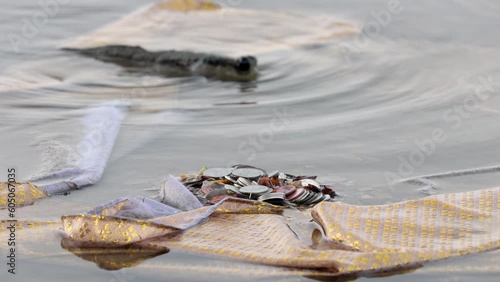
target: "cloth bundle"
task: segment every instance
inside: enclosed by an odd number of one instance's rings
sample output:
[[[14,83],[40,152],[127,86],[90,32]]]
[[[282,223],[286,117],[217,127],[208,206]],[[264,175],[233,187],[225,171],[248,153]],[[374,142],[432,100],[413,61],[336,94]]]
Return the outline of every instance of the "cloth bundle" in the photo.
[[[499,219],[500,203],[499,188],[461,193],[439,195],[387,205],[373,206],[358,206],[335,202],[323,202],[312,208],[312,217],[319,225],[322,236],[317,236],[312,246],[300,240],[289,226],[280,208],[269,204],[229,198],[215,206],[201,208],[168,216],[161,216],[148,219],[137,219],[117,217],[126,203],[114,203],[94,214],[66,216],[62,217],[63,227],[68,239],[76,245],[111,247],[129,246],[135,244],[146,244],[150,248],[182,249],[187,251],[263,264],[300,269],[309,275],[340,275],[394,271],[418,267],[425,262],[489,250],[500,247]],[[207,217],[207,221],[200,224],[189,224],[195,221]]]
[[[461,193],[437,195],[424,198],[386,205],[372,206],[359,206],[336,202],[323,202],[315,206],[311,212],[312,218],[320,227],[312,233],[313,245],[301,240],[290,227],[290,220],[283,216],[283,208],[260,202],[229,198],[213,206],[196,208],[184,211],[151,199],[129,196],[104,203],[85,214],[62,216],[62,225],[64,233],[63,246],[76,255],[95,262],[102,267],[115,269],[132,266],[147,258],[164,253],[169,249],[178,249],[203,255],[220,257],[286,268],[293,274],[331,276],[400,271],[421,266],[425,262],[500,248],[499,218],[500,212],[500,188]],[[173,197],[169,201],[187,202],[198,200],[188,197],[179,182],[171,185],[175,178],[171,178],[168,185],[163,185],[162,199]],[[34,195],[40,191],[35,185],[23,184],[27,194]],[[38,228],[44,226],[44,222],[35,224],[31,223],[23,227]],[[125,250],[131,250],[131,256],[124,256]],[[56,228],[53,222],[48,222],[51,228]],[[3,237],[8,232],[0,232]],[[111,254],[123,254],[118,257]]]

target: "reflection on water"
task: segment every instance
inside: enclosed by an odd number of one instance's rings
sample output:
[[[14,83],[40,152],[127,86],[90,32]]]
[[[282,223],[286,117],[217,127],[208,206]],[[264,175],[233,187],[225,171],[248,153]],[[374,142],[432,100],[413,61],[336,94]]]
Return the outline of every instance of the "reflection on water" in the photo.
[[[61,241],[61,246],[75,255],[85,260],[91,261],[101,268],[108,270],[118,270],[127,267],[132,267],[137,265],[143,261],[163,254],[168,253],[169,249],[150,248],[146,245],[142,246],[132,245],[120,248],[83,248],[76,246],[72,246],[73,242],[74,241],[63,238]]]
[[[79,120],[89,106],[110,100],[124,100],[130,103],[130,112],[124,121],[103,179],[94,186],[20,210],[19,216],[57,219],[62,214],[86,211],[97,204],[126,194],[142,194],[166,173],[178,174],[205,166],[224,166],[229,163],[243,163],[318,176],[326,182],[334,183],[343,201],[362,204],[377,204],[424,196],[420,186],[405,183],[389,186],[387,174],[400,179],[435,173],[498,165],[498,136],[500,70],[498,66],[500,55],[498,38],[491,27],[498,25],[500,7],[496,1],[401,1],[404,9],[376,34],[371,35],[363,46],[355,43],[364,23],[374,20],[373,13],[387,8],[387,1],[317,1],[245,1],[214,18],[208,13],[193,20],[188,13],[170,17],[162,12],[146,20],[136,17],[94,32],[141,6],[142,2],[128,1],[118,4],[110,1],[66,4],[16,55],[7,39],[0,49],[2,61],[0,80],[2,120],[0,124],[2,167],[17,166],[21,178],[26,178],[40,169],[42,157],[36,146],[40,136],[50,135],[70,143],[81,127]],[[106,42],[139,45],[154,50],[183,49],[232,56],[255,55],[259,62],[259,79],[252,83],[226,82],[197,77],[176,78],[132,73],[124,68],[61,51],[59,47],[71,44],[89,45]],[[494,173],[435,179],[436,193],[464,191],[498,185],[500,176]],[[32,2],[5,5],[0,30],[4,33],[21,31],[23,17],[29,17],[41,9]],[[170,259],[198,264],[201,269],[207,259],[177,253],[159,256],[129,270],[157,281],[164,271],[157,265]],[[406,280],[416,281],[424,277],[443,280],[455,277],[452,270],[445,274],[425,268],[404,276]],[[71,278],[86,273],[97,281],[114,278],[90,265],[72,268]],[[277,112],[285,113],[283,129],[272,131],[271,138],[261,139]],[[35,259],[22,265],[25,277],[34,276],[29,271],[48,264]],[[431,154],[418,144],[429,144],[437,128],[442,134],[442,142],[434,142]],[[459,265],[469,265],[473,259],[467,257],[452,261]],[[60,272],[47,271],[44,280],[59,278]],[[494,269],[479,277],[486,281],[498,273]],[[210,278],[199,276],[192,278],[198,280],[225,279],[214,274]],[[59,246],[47,246],[47,253],[60,251]],[[182,278],[182,273],[171,270],[174,276]],[[398,281],[399,276],[381,279]],[[490,265],[497,255],[483,263]]]

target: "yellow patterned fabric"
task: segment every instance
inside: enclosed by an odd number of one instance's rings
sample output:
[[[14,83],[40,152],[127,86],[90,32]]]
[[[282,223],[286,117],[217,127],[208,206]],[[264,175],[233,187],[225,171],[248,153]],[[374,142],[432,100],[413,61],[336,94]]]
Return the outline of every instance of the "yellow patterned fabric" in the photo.
[[[338,273],[335,252],[328,252],[313,249],[304,242],[300,241],[287,225],[283,217],[278,215],[252,214],[248,215],[228,214],[215,214],[204,224],[188,230],[169,240],[163,240],[159,238],[150,242],[150,244],[176,249],[182,249],[187,251],[219,256],[234,258],[256,263],[260,263],[279,266],[315,269],[324,269],[334,273]]]
[[[240,215],[245,214],[282,214],[283,210],[281,207],[272,205],[266,203],[235,198],[229,198],[221,204],[212,214],[236,214]],[[208,211],[211,207],[204,207],[199,209],[193,210],[170,216],[160,217],[150,220],[151,221],[156,223],[175,227],[179,229],[183,229],[182,226],[194,220],[200,215]]]
[[[324,236],[311,245],[299,239],[289,226],[280,209],[267,204],[255,204],[230,200],[220,206],[217,211],[211,214],[209,220],[185,231],[175,230],[175,225],[190,220],[196,215],[206,211],[206,207],[192,211],[147,221],[118,219],[111,216],[82,216],[63,217],[63,229],[75,242],[114,246],[140,242],[147,239],[147,246],[162,249],[179,249],[211,256],[217,256],[256,263],[300,269],[332,275],[351,274],[362,272],[398,271],[419,266],[424,262],[488,250],[500,247],[499,220],[499,188],[464,193],[440,195],[393,204],[376,206],[356,206],[338,202],[323,202],[313,208],[312,217],[319,225]]]
[[[77,215],[73,216],[62,216],[63,229],[69,234],[69,238],[81,243],[81,245],[94,246],[104,246],[117,247],[140,242],[145,239],[165,235],[177,230],[173,227],[165,226],[141,220],[134,220],[96,215]]]
[[[220,6],[210,1],[188,0],[170,0],[168,1],[164,1],[157,4],[159,8],[166,10],[175,11],[183,11],[187,12],[188,11],[205,10],[209,11],[212,10],[216,10],[220,8]]]
[[[356,206],[339,203],[323,203],[315,207],[312,214],[314,218],[322,227],[328,240],[344,244],[358,250],[338,260],[340,270],[344,272],[371,271],[408,265],[415,265],[432,260],[437,260],[472,253],[499,248],[500,244],[499,223],[500,207],[499,188],[461,193],[440,195],[388,205],[374,206]]]
[[[37,200],[42,198],[49,197],[49,194],[47,193],[39,187],[31,183],[25,182],[26,183],[14,182],[0,182],[0,209],[4,209],[8,208],[8,201],[10,190],[15,189],[14,196],[16,207],[20,207],[24,206],[31,205]]]
[[[208,211],[211,207],[206,207],[182,213],[169,216],[155,218],[150,220],[139,220],[113,217],[109,212],[116,212],[123,206],[123,202],[121,201],[114,205],[102,210],[107,215],[91,215],[87,214],[67,216],[62,217],[63,230],[67,233],[68,238],[83,245],[92,246],[110,246],[114,247],[137,243],[149,238],[153,238],[170,234],[179,231],[184,224],[193,220],[198,216]],[[273,213],[282,213],[282,208],[260,202],[251,201],[240,199],[228,199],[219,206],[214,212],[214,214],[236,213],[239,215],[243,214],[260,213],[266,214]]]

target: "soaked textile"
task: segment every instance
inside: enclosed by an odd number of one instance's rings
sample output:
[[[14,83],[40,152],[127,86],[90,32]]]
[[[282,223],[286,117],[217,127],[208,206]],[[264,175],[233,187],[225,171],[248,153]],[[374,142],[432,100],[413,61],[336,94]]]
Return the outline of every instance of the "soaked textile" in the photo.
[[[349,272],[354,271],[373,270],[398,267],[404,265],[417,265],[426,261],[435,260],[493,249],[500,247],[499,219],[500,211],[499,188],[461,193],[440,195],[388,205],[374,206],[354,206],[341,203],[337,203],[328,205],[322,204],[313,209],[313,217],[322,227],[328,239],[348,245],[360,251],[346,256],[340,268]]]
[[[203,207],[199,200],[174,177],[170,175],[162,182],[159,192],[159,198],[161,202],[172,207],[185,211],[186,211]]]
[[[231,8],[229,4],[221,7],[211,1],[199,1],[195,0],[185,1],[173,0],[150,4],[122,18],[86,35],[81,36],[67,42],[61,47],[72,48],[86,48],[109,45],[125,45],[134,46],[138,45],[147,50],[155,51],[168,49],[177,50],[186,50],[232,56],[251,55],[285,49],[292,47],[305,46],[328,42],[341,39],[359,32],[359,28],[355,25],[347,22],[343,22],[333,16],[296,12],[279,12],[257,11]],[[200,37],[199,34],[207,34],[216,39],[208,45],[206,38]],[[244,34],[246,40],[235,40]],[[257,28],[264,25],[267,29]]]
[[[110,101],[90,108],[82,119],[81,123],[85,133],[83,137],[74,147],[74,152],[77,157],[72,160],[63,155],[69,153],[66,152],[62,155],[54,153],[46,156],[44,162],[46,167],[44,172],[31,177],[28,181],[36,184],[49,194],[55,194],[75,189],[94,184],[101,179],[103,173],[107,162],[114,146],[122,121],[125,116],[127,108],[125,104],[119,101]]]
[[[20,207],[33,204],[38,200],[56,194],[62,193],[94,184],[101,179],[108,160],[114,146],[121,124],[126,112],[126,105],[119,101],[111,101],[90,108],[81,121],[84,129],[84,135],[78,143],[73,146],[66,145],[67,150],[54,151],[53,142],[43,145],[41,149],[44,156],[43,165],[41,172],[29,178],[27,182],[11,182],[12,198],[16,198],[16,205]],[[0,209],[8,208],[9,183],[0,183]],[[69,153],[74,153],[75,157],[67,157]]]
[[[342,203],[323,202],[312,208],[312,215],[324,236],[313,233],[314,244],[310,245],[300,240],[289,226],[280,209],[265,203],[228,199],[210,214],[207,221],[183,231],[179,226],[206,212],[207,207],[173,215],[145,220],[119,218],[112,215],[79,215],[63,217],[63,227],[68,239],[76,245],[126,246],[132,243],[146,243],[148,247],[179,249],[202,254],[270,265],[304,269],[336,275],[364,272],[396,271],[420,266],[423,262],[495,249],[500,246],[499,221],[499,188],[435,196],[393,204],[377,206],[355,206]]]
[[[13,198],[17,207],[32,205],[36,200],[47,197],[50,195],[45,191],[39,187],[31,183],[7,182],[0,182],[0,209],[8,208],[8,198]],[[11,196],[8,195],[12,193]],[[14,192],[10,192],[13,190]]]
[[[309,234],[312,238],[312,244],[298,237],[293,224],[298,218],[283,216],[284,208],[260,202],[233,198],[227,198],[216,205],[199,208],[184,212],[151,199],[128,196],[104,203],[86,214],[62,216],[63,234],[62,247],[85,260],[89,260],[106,269],[117,269],[134,266],[148,258],[166,253],[171,248],[208,256],[215,256],[283,268],[282,271],[303,275],[345,275],[406,270],[421,266],[424,262],[495,249],[500,246],[499,222],[500,188],[460,193],[439,195],[392,204],[376,206],[359,206],[336,202],[322,202],[311,210],[312,219],[318,223],[318,229]],[[56,221],[18,221],[17,226],[18,236],[29,236],[30,240],[53,240],[60,223]],[[2,227],[0,237],[8,235]],[[21,184],[36,189],[35,185]]]

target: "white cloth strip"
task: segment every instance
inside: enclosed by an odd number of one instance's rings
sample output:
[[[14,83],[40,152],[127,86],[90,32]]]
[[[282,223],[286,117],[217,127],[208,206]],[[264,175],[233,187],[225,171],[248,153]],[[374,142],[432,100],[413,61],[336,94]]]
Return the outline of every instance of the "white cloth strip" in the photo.
[[[126,112],[126,105],[119,101],[107,102],[91,109],[82,119],[82,123],[86,130],[86,133],[82,140],[77,144],[75,150],[78,156],[78,160],[73,164],[68,164],[68,167],[40,175],[36,175],[27,180],[39,186],[51,195],[94,184],[100,180],[115,143],[121,124]]]

